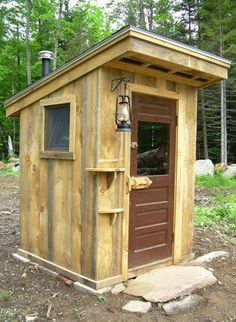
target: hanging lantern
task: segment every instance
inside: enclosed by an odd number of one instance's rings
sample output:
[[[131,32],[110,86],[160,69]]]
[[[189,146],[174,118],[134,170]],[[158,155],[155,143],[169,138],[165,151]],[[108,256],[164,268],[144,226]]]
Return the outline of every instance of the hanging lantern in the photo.
[[[131,115],[130,104],[130,100],[129,96],[125,95],[120,95],[116,97],[116,110],[115,119],[117,126],[117,131],[120,132],[130,132],[131,130]]]

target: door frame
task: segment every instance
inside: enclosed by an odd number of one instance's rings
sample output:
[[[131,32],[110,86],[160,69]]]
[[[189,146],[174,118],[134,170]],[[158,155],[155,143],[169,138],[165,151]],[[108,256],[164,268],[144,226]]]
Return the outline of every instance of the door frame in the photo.
[[[175,164],[174,183],[173,206],[173,229],[172,258],[171,260],[163,260],[144,265],[137,267],[132,268],[128,269],[128,260],[129,238],[129,216],[130,192],[126,193],[124,199],[123,238],[123,244],[122,248],[123,252],[122,267],[122,278],[124,281],[137,275],[149,269],[156,267],[168,266],[177,262],[178,260],[178,247],[181,246],[177,241],[180,231],[177,237],[176,229],[176,225],[179,219],[176,213],[176,191],[178,172],[177,174],[178,157],[177,159],[178,151],[178,133],[179,125],[177,120],[176,128],[175,145],[175,158],[174,160]],[[132,109],[132,97],[133,93],[142,94],[153,96],[161,97],[165,99],[171,99],[176,101],[176,116],[178,121],[178,119],[180,102],[181,98],[178,91],[174,92],[166,90],[163,84],[164,80],[163,79],[161,88],[156,88],[144,85],[129,83],[126,86],[127,93],[131,99],[131,111]],[[125,191],[127,192],[127,180],[130,176],[131,157],[130,153],[131,137],[130,133],[124,137],[124,155],[125,175],[126,177],[124,181]]]

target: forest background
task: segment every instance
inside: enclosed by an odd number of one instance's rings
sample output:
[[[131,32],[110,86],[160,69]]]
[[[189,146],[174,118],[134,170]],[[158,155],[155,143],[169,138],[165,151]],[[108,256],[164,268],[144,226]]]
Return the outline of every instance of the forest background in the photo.
[[[12,138],[15,155],[19,153],[19,119],[5,118],[4,100],[41,78],[41,63],[38,57],[39,50],[50,50],[54,52],[55,58],[53,65],[53,70],[110,35],[125,25],[134,25],[224,57],[232,61],[228,80],[199,91],[198,104],[197,159],[209,158],[215,162],[236,163],[236,0],[230,0],[98,0],[79,0],[18,0],[14,1],[0,0],[0,160],[6,160],[8,155],[8,135]]]

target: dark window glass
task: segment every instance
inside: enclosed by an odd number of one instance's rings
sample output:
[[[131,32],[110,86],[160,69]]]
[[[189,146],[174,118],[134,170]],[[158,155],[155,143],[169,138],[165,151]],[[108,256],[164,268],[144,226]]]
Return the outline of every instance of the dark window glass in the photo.
[[[168,174],[168,161],[169,139],[169,124],[163,123],[156,123],[152,122],[138,121],[138,142],[137,165],[137,175],[143,176],[148,175],[161,175]]]
[[[69,104],[57,105],[59,106],[47,107],[45,109],[45,150],[54,150],[69,151],[69,126],[70,112],[70,108]]]

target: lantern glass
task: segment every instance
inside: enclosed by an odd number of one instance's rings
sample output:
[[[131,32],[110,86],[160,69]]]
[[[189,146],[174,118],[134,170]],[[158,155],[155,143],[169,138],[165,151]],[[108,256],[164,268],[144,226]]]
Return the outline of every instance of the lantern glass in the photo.
[[[116,117],[117,131],[122,132],[126,132],[130,131],[130,100],[128,96],[125,96],[121,95],[117,97],[116,102]]]

